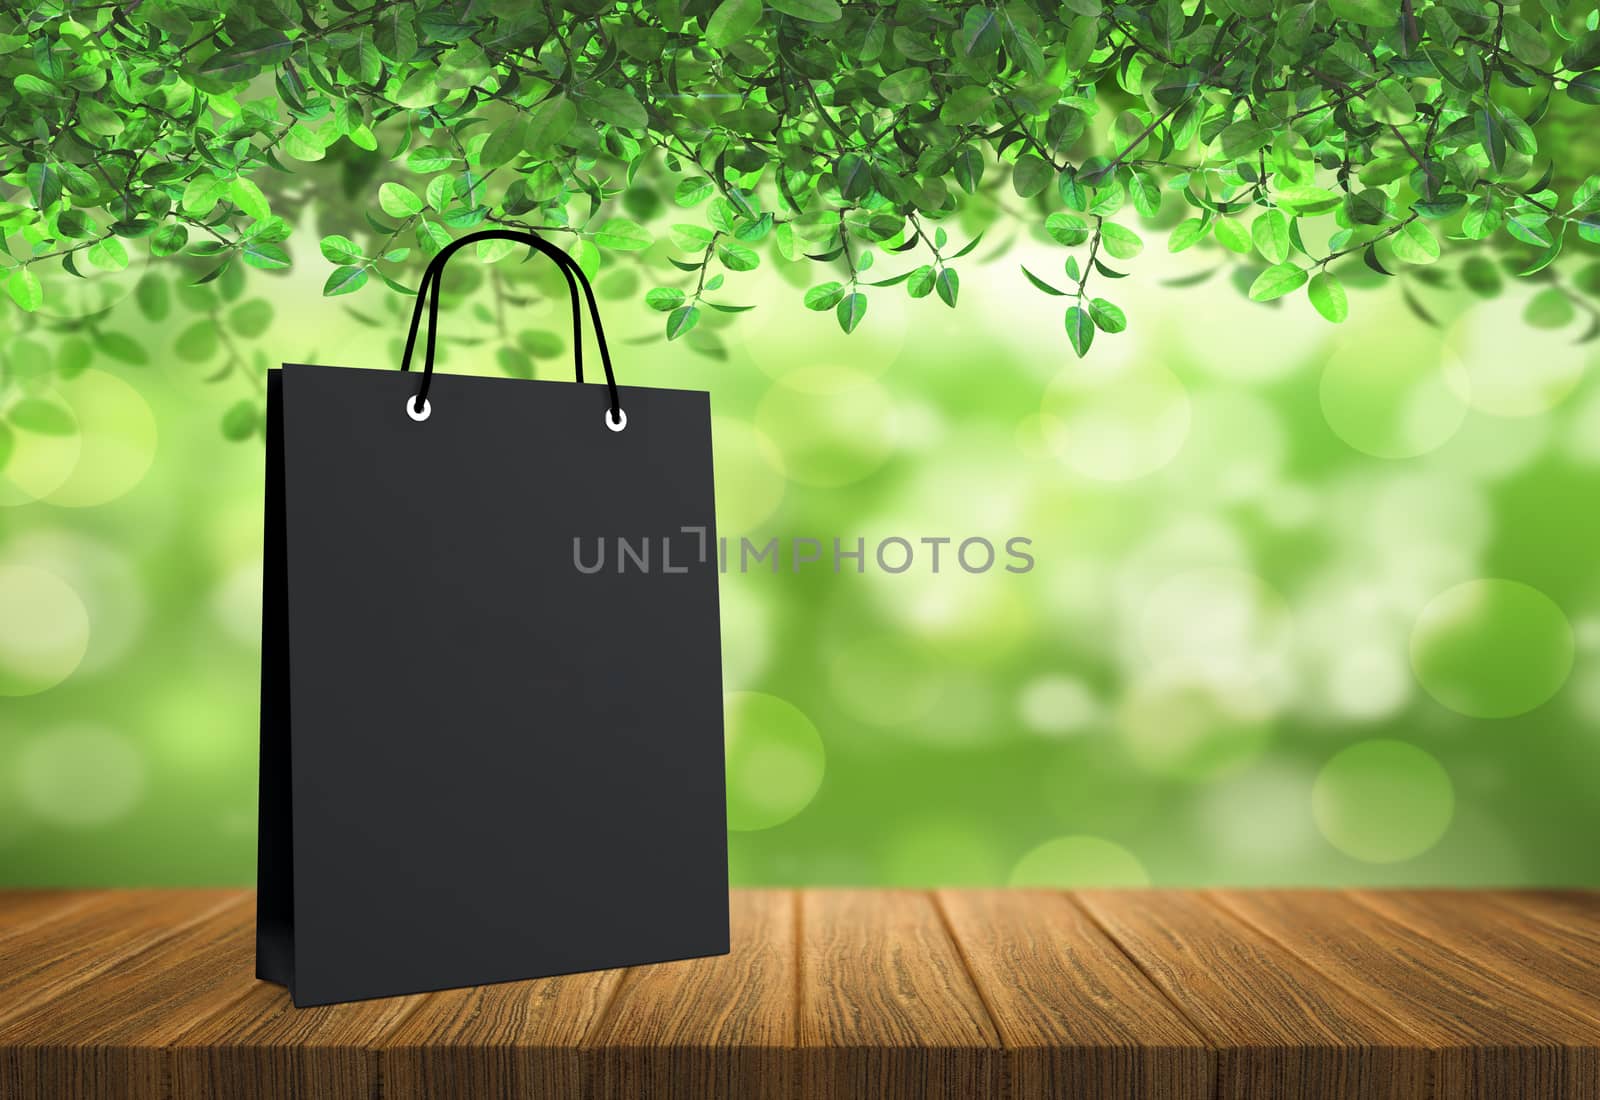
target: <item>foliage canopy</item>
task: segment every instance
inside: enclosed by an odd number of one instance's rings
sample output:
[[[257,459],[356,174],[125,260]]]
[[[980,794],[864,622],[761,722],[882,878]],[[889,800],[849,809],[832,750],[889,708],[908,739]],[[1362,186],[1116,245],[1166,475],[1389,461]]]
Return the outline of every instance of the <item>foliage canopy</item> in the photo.
[[[656,286],[644,295],[672,339],[692,332],[707,309],[737,311],[728,277],[768,262],[819,265],[801,301],[853,331],[882,287],[958,305],[960,263],[990,224],[1020,220],[1068,248],[1063,275],[1025,274],[1044,293],[1063,298],[1065,334],[1078,353],[1129,323],[1105,290],[1143,248],[1141,221],[1167,228],[1171,251],[1220,244],[1242,289],[1263,302],[1301,291],[1332,322],[1347,316],[1346,281],[1407,274],[1493,293],[1504,271],[1543,280],[1541,317],[1595,314],[1597,265],[1560,275],[1556,259],[1600,240],[1600,176],[1589,175],[1600,86],[1600,28],[1589,0],[993,0],[971,2],[840,0],[424,0],[418,3],[183,0],[42,1],[0,14],[0,216],[9,298],[27,312],[45,304],[47,264],[73,275],[124,268],[141,253],[172,259],[188,285],[289,266],[297,181],[324,159],[344,164],[350,226],[321,240],[327,295],[350,295],[377,281],[407,293],[417,265],[456,235],[491,222],[559,237],[587,269],[648,249]],[[194,338],[194,354],[225,352],[226,332]],[[118,334],[90,324],[86,338],[115,355]],[[251,311],[211,303],[213,322]],[[233,434],[249,434],[249,416],[233,409]]]

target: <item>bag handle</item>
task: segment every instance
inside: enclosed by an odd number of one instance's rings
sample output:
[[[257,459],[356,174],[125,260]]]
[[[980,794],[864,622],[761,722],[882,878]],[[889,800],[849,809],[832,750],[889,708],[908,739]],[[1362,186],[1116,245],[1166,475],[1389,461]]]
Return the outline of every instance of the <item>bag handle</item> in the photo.
[[[623,411],[595,294],[581,267],[563,251],[534,234],[512,230],[496,229],[468,234],[444,247],[429,263],[419,287],[401,365],[401,371],[409,371],[426,298],[429,319],[421,384],[418,391],[406,404],[407,413],[415,420],[425,420],[431,413],[428,396],[434,365],[440,289],[444,267],[452,255],[468,245],[488,240],[509,240],[524,244],[547,255],[561,268],[568,284],[573,315],[574,355],[577,381],[583,382],[580,285],[587,301],[606,378],[610,401],[604,421],[615,432],[626,427],[626,415]]]

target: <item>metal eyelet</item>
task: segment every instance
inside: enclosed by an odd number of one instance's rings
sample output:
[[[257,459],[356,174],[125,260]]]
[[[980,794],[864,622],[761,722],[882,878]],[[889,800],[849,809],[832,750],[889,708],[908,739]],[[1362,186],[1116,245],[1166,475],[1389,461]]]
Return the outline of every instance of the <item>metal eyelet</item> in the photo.
[[[612,432],[621,432],[627,427],[627,416],[626,411],[619,408],[616,412],[621,421],[613,420],[613,413],[611,409],[607,408],[604,415],[606,425]]]
[[[406,412],[413,421],[419,422],[426,421],[431,415],[431,402],[424,398],[420,412],[416,408],[416,397],[414,396],[406,400]]]

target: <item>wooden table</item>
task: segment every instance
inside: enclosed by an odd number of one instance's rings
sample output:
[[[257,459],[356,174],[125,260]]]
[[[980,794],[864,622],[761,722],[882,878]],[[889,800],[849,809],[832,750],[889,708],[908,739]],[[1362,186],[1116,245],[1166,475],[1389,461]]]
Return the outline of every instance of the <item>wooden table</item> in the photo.
[[[735,891],[731,956],[296,1011],[280,988],[253,981],[253,897],[249,892],[187,891],[0,892],[0,1096],[7,1100],[119,1098],[130,1100],[538,1100],[764,1100],[769,1097],[880,1100],[1306,1098],[1600,1098],[1600,892],[1358,892]]]

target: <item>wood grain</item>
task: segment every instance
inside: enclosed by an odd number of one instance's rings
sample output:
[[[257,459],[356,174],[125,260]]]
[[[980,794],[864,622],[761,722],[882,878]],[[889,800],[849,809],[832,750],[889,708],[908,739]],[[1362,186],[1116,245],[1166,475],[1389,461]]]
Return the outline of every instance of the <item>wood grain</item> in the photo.
[[[377,1097],[381,1080],[377,1043],[425,1001],[422,995],[295,1009],[285,988],[252,979],[245,996],[176,1037],[170,1046],[171,1100],[273,1100],[280,1097]]]
[[[384,1100],[493,1100],[548,1097],[578,1100],[584,1093],[583,1069],[579,1043],[605,1010],[624,972],[610,970],[427,994],[420,1007],[376,1044],[382,1067]]]
[[[1135,891],[735,891],[729,956],[296,1011],[281,988],[253,980],[252,895],[236,891],[0,892],[0,1043],[0,1100],[910,1100],[1600,1100],[1600,894],[1574,891]]]
[[[1189,892],[1090,892],[1075,895],[1093,918],[1217,1050],[1216,1096],[1254,1100],[1415,1100],[1424,1096],[1429,1059],[1417,1037],[1281,946],[1258,935],[1200,895]]]
[[[1088,918],[1061,893],[1037,891],[962,891],[941,891],[936,897],[967,967],[982,994],[1006,1050],[1010,1095],[1101,1100],[1154,1096],[1179,1100],[1208,1100],[1212,1094],[1216,1059],[1206,1043],[1170,1002]]]
[[[1343,895],[1327,891],[1268,891],[1220,895],[1220,902],[1259,931],[1303,957],[1332,979],[1357,992],[1373,1007],[1424,1038],[1434,1052],[1434,1095],[1441,1098],[1559,1097],[1582,1100],[1600,1095],[1600,1020],[1586,1020],[1532,993],[1521,981],[1503,979],[1494,970],[1426,934],[1392,921]]]
[[[802,1063],[802,1096],[827,1100],[988,1100],[1002,1095],[1000,1039],[931,898],[921,892],[808,890],[802,893],[798,1034]]]
[[[86,890],[33,889],[0,892],[0,940],[38,925],[60,917],[72,909],[87,903],[97,896],[99,892]]]
[[[52,910],[48,918],[34,922],[0,941],[0,1024],[79,986],[98,979],[128,958],[146,950],[217,911],[241,902],[237,891],[148,891],[144,892],[108,892],[80,895],[69,905]]]
[[[605,1015],[584,1043],[590,1096],[596,1100],[717,1100],[787,1100],[798,1086],[796,1067],[797,894],[789,891],[741,891],[731,899],[731,950],[729,955],[634,968],[626,973]]]
[[[253,898],[236,893],[223,907],[185,929],[107,967],[92,980],[77,984],[0,1025],[0,1096],[13,1100],[166,1100],[167,1043],[245,992],[253,966]]]
[[[1350,896],[1358,902],[1448,948],[1479,966],[1580,1018],[1600,1021],[1600,945],[1560,931],[1487,894],[1460,890],[1399,891],[1354,891]]]

